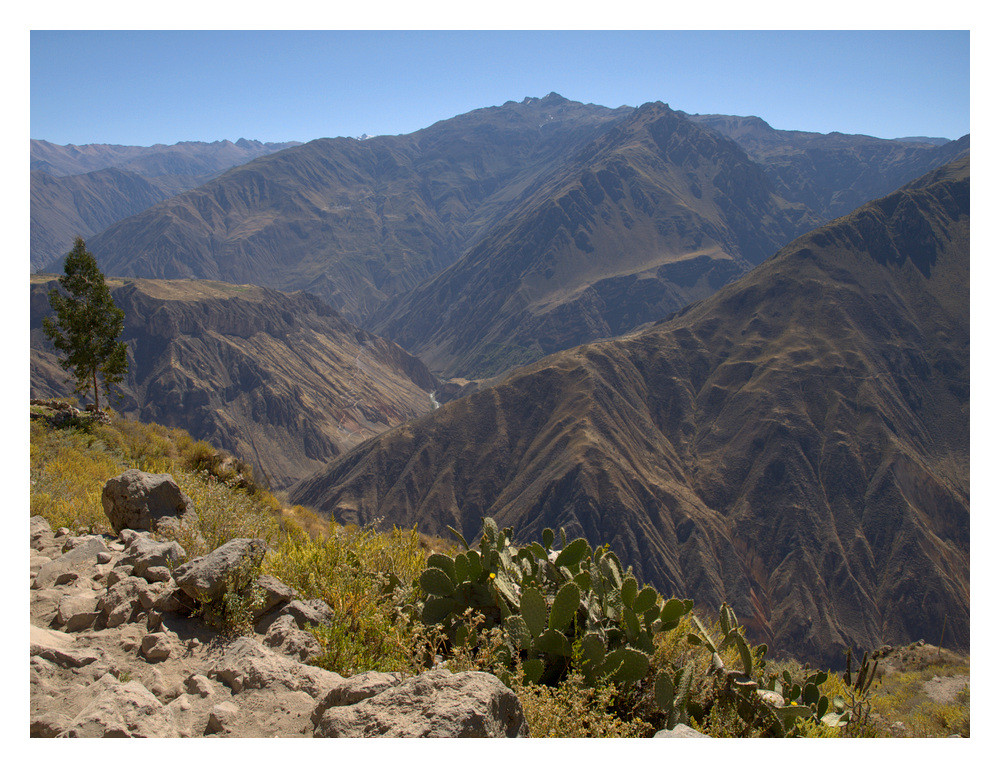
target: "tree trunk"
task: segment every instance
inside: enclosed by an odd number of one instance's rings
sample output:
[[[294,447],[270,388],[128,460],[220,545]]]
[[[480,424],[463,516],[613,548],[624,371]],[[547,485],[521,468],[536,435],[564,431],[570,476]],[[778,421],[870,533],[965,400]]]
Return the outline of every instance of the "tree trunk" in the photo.
[[[99,395],[97,377],[95,368],[92,373],[92,377],[94,393],[95,401],[95,412],[99,410]]]

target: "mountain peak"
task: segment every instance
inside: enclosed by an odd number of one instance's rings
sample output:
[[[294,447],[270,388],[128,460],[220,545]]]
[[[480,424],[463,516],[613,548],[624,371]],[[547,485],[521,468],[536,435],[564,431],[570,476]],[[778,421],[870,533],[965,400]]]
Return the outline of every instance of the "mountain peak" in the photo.
[[[523,99],[521,103],[527,105],[537,104],[549,106],[567,103],[569,100],[554,91],[541,98],[528,96]]]

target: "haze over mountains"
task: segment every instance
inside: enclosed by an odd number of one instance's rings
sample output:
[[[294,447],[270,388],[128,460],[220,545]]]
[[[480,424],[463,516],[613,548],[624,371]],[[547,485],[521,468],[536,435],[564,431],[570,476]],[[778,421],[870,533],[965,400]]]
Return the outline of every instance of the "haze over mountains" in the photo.
[[[795,241],[745,277],[645,332],[562,352],[513,373],[501,382],[373,439],[294,488],[291,497],[346,521],[363,522],[380,517],[435,533],[450,525],[474,537],[485,514],[529,540],[548,525],[611,547],[644,578],[669,594],[689,595],[710,605],[729,600],[758,636],[812,660],[835,664],[843,646],[870,647],[945,631],[947,643],[967,644],[969,621],[969,374],[968,257],[969,164],[958,161]]]
[[[262,155],[292,146],[298,142],[270,143],[241,139],[236,142],[186,142],[148,147],[112,145],[57,145],[41,140],[31,140],[31,270],[41,269],[64,255],[75,236],[86,237],[177,193],[199,186],[222,171]]]
[[[967,150],[967,141],[941,147],[860,137],[814,139],[805,147],[796,132],[773,132],[766,149],[750,152],[717,130],[659,104],[611,109],[549,96],[469,112],[408,135],[353,139],[323,139],[260,158],[111,226],[87,241],[107,274],[163,278],[203,278],[313,292],[331,303],[350,321],[389,336],[422,357],[438,375],[488,377],[566,346],[620,333],[659,318],[742,274],[790,240],[839,212],[847,200],[877,196]],[[882,180],[882,186],[863,183],[867,175]],[[784,155],[772,146],[787,138]]]
[[[32,245],[85,225],[94,229],[87,241],[127,314],[130,373],[124,410],[141,418],[184,427],[262,467],[274,486],[342,521],[408,525],[438,535],[450,524],[472,537],[486,514],[528,539],[549,525],[613,547],[644,581],[707,606],[728,600],[761,640],[817,663],[836,663],[843,645],[865,648],[944,634],[946,646],[969,643],[969,137],[951,141],[916,136],[893,140],[773,129],[757,117],[685,114],[660,103],[612,109],[551,95],[473,111],[406,135],[242,147],[260,155],[174,195],[165,188],[196,177],[187,153],[119,156],[114,167],[89,168],[111,157],[39,145],[39,159],[71,176],[32,175]],[[41,277],[32,279],[32,392],[36,397],[69,393],[38,326],[47,306]]]
[[[763,167],[779,194],[789,200],[805,204],[822,219],[832,219],[846,214],[866,201],[888,194],[909,181],[968,152],[970,147],[968,135],[954,141],[921,137],[906,138],[889,141],[868,136],[837,133],[823,134],[799,131],[776,130],[759,118],[695,114],[686,117],[736,141],[752,159]]]

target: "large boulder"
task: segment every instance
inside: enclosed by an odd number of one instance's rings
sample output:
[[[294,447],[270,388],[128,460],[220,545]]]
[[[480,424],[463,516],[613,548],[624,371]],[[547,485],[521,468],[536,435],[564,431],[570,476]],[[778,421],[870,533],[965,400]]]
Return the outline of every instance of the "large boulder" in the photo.
[[[102,495],[102,503],[104,511],[116,533],[124,529],[143,531],[156,531],[161,523],[169,520],[175,523],[182,517],[194,514],[194,504],[169,474],[153,474],[134,469],[130,469],[106,482]]]
[[[190,561],[174,569],[172,575],[177,587],[193,599],[206,603],[213,602],[222,597],[230,584],[238,589],[248,589],[255,580],[265,553],[266,545],[262,539],[233,539],[210,553]]]
[[[316,698],[320,698],[345,681],[343,677],[330,671],[300,663],[267,648],[256,640],[248,637],[240,637],[228,644],[220,657],[215,662],[209,674],[228,686],[236,694],[244,690],[261,689],[303,691]]]
[[[50,546],[54,543],[54,534],[48,522],[43,516],[31,516],[29,523],[30,529],[30,544],[33,549],[41,549]]]
[[[116,567],[133,566],[132,575],[146,579],[150,581],[163,579],[149,578],[149,570],[157,567],[174,568],[186,558],[186,551],[175,541],[159,542],[149,537],[134,537],[124,554],[119,560]]]
[[[465,672],[454,674],[445,669],[435,669],[409,679],[351,706],[333,706],[316,713],[314,737],[527,737],[529,733],[521,705],[514,693],[493,675],[481,672]]]
[[[103,539],[99,536],[88,536],[74,548],[57,558],[41,565],[32,585],[32,589],[43,589],[65,581],[62,577],[71,574],[77,574],[82,571],[97,566],[97,554],[109,551]]]
[[[104,687],[103,692],[78,715],[62,735],[72,737],[175,737],[179,735],[170,712],[150,691],[137,681],[119,682],[108,675],[99,681],[99,685]]]

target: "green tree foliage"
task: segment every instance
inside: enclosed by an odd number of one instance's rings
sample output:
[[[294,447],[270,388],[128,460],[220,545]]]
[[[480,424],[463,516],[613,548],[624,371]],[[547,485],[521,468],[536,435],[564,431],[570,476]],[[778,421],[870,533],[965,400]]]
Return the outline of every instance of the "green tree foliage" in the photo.
[[[44,331],[58,351],[62,352],[61,366],[76,378],[75,392],[85,396],[88,391],[93,391],[95,407],[100,408],[98,376],[102,379],[106,390],[121,381],[127,369],[127,352],[125,342],[118,340],[124,326],[124,312],[116,306],[104,278],[92,254],[87,251],[83,239],[77,237],[72,251],[66,256],[63,275],[58,280],[65,294],[54,288],[49,294],[49,300],[55,316],[43,319]]]

